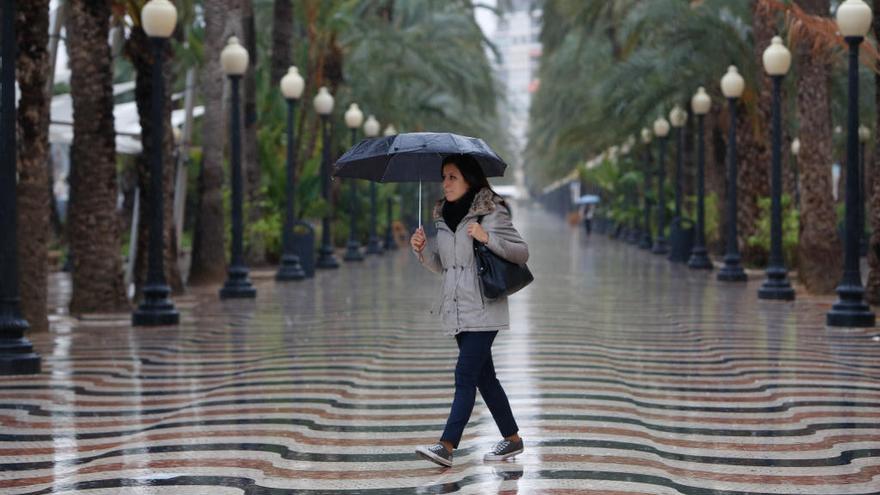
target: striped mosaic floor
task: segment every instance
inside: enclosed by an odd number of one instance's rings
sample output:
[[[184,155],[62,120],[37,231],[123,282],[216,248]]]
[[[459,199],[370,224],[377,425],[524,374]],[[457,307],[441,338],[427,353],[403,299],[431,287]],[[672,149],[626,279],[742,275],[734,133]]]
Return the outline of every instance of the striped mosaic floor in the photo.
[[[441,469],[414,456],[413,447],[437,439],[451,403],[455,346],[428,312],[439,283],[402,251],[292,285],[275,285],[271,272],[255,272],[258,300],[218,302],[214,288],[175,299],[184,316],[178,329],[131,329],[125,317],[74,323],[57,317],[51,334],[31,335],[44,360],[44,373],[31,377],[0,377],[0,494],[86,493],[91,494],[516,494],[880,494],[880,339],[877,330],[826,329],[822,323],[831,299],[802,297],[795,303],[758,302],[755,295],[760,275],[746,285],[721,285],[710,274],[693,272],[627,245],[594,236],[591,240],[541,211],[517,211],[515,218],[531,247],[536,282],[511,301],[512,330],[495,340],[495,363],[526,442],[526,452],[511,462],[483,463],[481,454],[499,438],[487,408],[479,400],[452,469]]]

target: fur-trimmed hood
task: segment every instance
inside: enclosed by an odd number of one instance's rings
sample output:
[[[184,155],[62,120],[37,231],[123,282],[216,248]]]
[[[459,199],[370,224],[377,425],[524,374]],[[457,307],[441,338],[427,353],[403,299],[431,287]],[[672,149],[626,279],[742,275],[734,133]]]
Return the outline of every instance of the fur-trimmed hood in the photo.
[[[497,206],[503,204],[503,199],[499,196],[493,193],[491,189],[487,187],[483,187],[475,196],[471,206],[465,218],[473,216],[484,216],[493,212]],[[432,217],[434,221],[442,219],[442,213],[443,207],[446,202],[446,199],[440,199],[434,205]]]

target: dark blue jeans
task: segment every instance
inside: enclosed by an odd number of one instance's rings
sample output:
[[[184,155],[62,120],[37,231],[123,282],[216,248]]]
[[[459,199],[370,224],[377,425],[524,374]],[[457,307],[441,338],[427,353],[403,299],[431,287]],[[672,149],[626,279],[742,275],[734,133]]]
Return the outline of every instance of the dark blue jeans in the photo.
[[[478,389],[491,413],[502,436],[507,437],[519,432],[513,416],[508,399],[495,373],[491,352],[491,346],[498,332],[462,332],[455,336],[460,351],[455,371],[455,393],[450,415],[440,440],[449,442],[457,449],[465,428],[473,409]]]

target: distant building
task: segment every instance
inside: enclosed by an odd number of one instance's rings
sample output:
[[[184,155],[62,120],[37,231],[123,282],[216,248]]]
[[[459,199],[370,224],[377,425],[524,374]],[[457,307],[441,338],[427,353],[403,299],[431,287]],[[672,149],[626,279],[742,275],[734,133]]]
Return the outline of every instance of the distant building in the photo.
[[[517,153],[512,159],[516,185],[524,186],[521,163],[521,153],[526,145],[529,109],[532,95],[537,89],[538,83],[537,76],[542,49],[539,39],[541,27],[541,11],[534,0],[513,0],[507,8],[503,9],[498,19],[496,28],[491,40],[500,53],[501,59],[496,68],[497,77],[505,87],[508,113],[505,117],[509,122]]]

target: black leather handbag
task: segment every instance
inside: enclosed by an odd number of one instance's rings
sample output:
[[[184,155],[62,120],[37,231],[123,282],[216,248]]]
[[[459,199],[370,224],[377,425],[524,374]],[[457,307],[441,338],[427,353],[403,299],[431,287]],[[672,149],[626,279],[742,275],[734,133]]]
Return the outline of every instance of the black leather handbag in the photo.
[[[495,299],[511,295],[525,287],[535,279],[526,264],[515,264],[496,255],[484,244],[474,240],[474,252],[477,274],[480,280],[484,298]],[[478,224],[483,220],[480,216]]]

